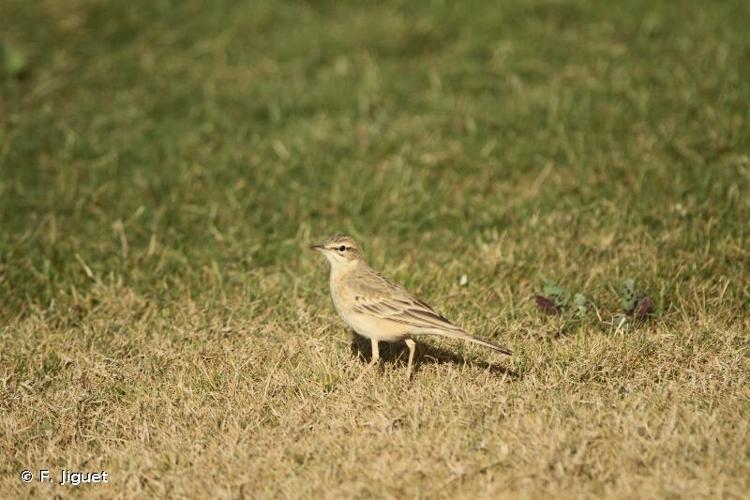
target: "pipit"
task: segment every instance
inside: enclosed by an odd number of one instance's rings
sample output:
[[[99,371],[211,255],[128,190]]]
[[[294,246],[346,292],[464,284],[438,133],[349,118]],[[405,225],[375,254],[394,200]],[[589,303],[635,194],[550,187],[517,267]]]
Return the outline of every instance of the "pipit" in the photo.
[[[355,241],[348,236],[334,235],[321,244],[309,247],[322,253],[330,264],[330,290],[336,310],[347,325],[360,335],[370,339],[372,347],[371,366],[379,361],[378,343],[382,341],[392,343],[404,341],[409,350],[406,378],[411,376],[416,343],[411,337],[418,335],[435,335],[470,341],[508,355],[513,354],[510,350],[478,338],[455,325],[424,302],[411,294],[403,287],[382,276],[367,265],[361,250]]]

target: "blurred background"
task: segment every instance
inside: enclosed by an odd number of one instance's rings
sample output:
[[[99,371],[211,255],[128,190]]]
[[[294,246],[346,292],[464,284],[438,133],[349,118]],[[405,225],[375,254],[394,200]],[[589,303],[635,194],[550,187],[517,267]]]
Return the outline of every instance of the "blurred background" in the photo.
[[[622,266],[671,281],[716,275],[717,268],[706,261],[706,249],[746,263],[748,164],[749,47],[745,29],[750,14],[747,2],[627,2],[616,5],[582,1],[482,2],[346,2],[54,1],[28,2],[7,0],[0,7],[0,31],[5,54],[0,96],[0,253],[2,302],[12,310],[24,303],[44,303],[66,292],[64,284],[89,282],[81,260],[97,275],[115,277],[142,291],[187,289],[222,270],[223,279],[246,281],[247,272],[265,267],[296,272],[303,243],[339,230],[352,233],[381,258],[395,258],[413,250],[432,260],[448,259],[483,242],[495,246],[485,264],[510,265],[525,279],[603,266],[602,273],[619,273]],[[666,268],[656,265],[657,253],[678,259]]]

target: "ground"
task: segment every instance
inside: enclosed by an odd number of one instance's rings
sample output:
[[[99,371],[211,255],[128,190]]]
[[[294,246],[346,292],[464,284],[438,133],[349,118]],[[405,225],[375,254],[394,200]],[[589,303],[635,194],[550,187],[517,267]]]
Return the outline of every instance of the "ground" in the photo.
[[[5,0],[0,3],[0,38],[6,57],[0,76],[0,496],[290,498],[687,497],[746,497],[750,484],[750,44],[748,2],[584,1],[356,2]],[[512,358],[453,341],[420,340],[415,377],[406,382],[403,351],[390,348],[380,368],[361,376],[368,354],[336,316],[327,290],[327,265],[306,246],[334,232],[348,232],[360,241],[371,264],[471,331],[515,350]],[[533,302],[547,279],[594,302],[586,314],[547,316]],[[110,483],[70,486],[20,481],[21,470],[108,471]],[[656,304],[653,316],[619,325],[617,288],[629,278]]]

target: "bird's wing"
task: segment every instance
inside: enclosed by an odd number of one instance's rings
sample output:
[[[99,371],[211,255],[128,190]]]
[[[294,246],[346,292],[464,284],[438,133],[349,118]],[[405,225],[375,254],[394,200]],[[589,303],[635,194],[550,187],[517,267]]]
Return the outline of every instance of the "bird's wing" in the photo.
[[[406,289],[371,270],[366,270],[352,285],[354,296],[354,311],[363,314],[368,314],[408,326],[411,334],[430,334],[466,340],[482,345],[508,355],[513,354],[510,350],[485,340],[478,338],[455,325],[424,302],[410,294]]]
[[[410,294],[406,289],[377,274],[373,273],[356,283],[356,287],[361,293],[355,294],[353,311],[365,314],[370,314],[412,327],[416,330],[425,330],[440,329],[459,332],[464,330],[455,325],[424,302]]]

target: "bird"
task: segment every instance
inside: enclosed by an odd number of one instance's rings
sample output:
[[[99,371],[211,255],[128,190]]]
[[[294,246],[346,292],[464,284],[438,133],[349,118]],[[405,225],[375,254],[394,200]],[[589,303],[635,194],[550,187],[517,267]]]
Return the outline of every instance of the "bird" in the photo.
[[[422,335],[435,335],[472,342],[510,356],[511,350],[474,336],[453,323],[426,303],[412,294],[407,289],[376,272],[366,262],[362,250],[354,239],[346,235],[335,234],[319,244],[310,245],[310,249],[321,252],[330,265],[330,291],[336,311],[347,325],[357,333],[371,341],[372,351],[370,367],[379,362],[379,342],[394,343],[404,341],[409,351],[406,376],[407,380],[411,378],[416,344],[412,337]]]

